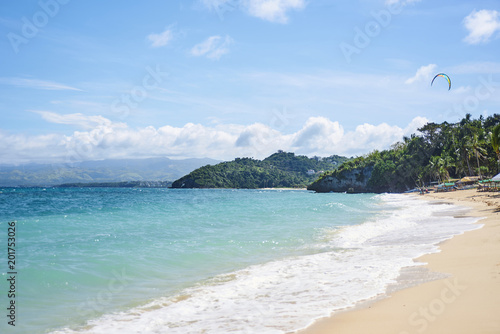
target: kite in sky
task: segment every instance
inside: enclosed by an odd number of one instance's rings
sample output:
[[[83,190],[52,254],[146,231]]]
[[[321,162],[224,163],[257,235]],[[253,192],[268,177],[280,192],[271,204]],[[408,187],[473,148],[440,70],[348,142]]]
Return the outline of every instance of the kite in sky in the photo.
[[[448,82],[449,88],[448,90],[452,89],[451,88],[451,80],[448,75],[447,75],[443,73],[440,73],[436,75],[433,79],[431,83],[431,87],[434,81],[437,77],[441,77],[445,78]]]

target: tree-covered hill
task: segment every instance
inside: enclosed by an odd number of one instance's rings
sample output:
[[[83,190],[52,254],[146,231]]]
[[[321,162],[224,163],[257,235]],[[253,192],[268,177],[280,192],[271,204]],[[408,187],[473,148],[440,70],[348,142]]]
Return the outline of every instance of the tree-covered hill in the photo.
[[[310,185],[307,189],[318,191],[347,191],[351,189],[355,192],[400,192],[435,181],[440,182],[452,178],[461,178],[465,176],[491,176],[499,173],[499,163],[500,153],[494,143],[499,143],[500,114],[496,114],[486,118],[472,119],[469,113],[464,119],[456,123],[429,123],[419,129],[420,134],[407,137],[401,142],[394,144],[390,150],[375,151],[365,156],[359,157],[345,163],[338,169],[324,174],[316,181]]]
[[[250,158],[238,158],[233,161],[220,163],[216,165],[210,165],[199,168],[176,181],[172,183],[172,188],[236,188],[249,189],[286,187],[299,188],[305,187],[317,178],[317,173],[332,170],[336,168],[349,158],[334,155],[326,158],[298,156],[293,153],[280,151],[263,160],[258,160]]]

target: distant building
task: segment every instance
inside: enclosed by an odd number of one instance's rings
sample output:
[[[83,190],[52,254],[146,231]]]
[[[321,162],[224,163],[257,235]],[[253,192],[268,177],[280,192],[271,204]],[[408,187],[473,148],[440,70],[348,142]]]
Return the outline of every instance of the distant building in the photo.
[[[308,170],[307,173],[309,175],[314,175],[316,173],[315,170],[311,169],[312,170]]]

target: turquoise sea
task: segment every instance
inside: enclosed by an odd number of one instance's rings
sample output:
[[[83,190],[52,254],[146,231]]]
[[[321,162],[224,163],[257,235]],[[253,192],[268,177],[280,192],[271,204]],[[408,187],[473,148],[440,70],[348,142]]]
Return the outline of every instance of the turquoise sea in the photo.
[[[0,333],[284,333],[305,327],[316,319],[384,293],[388,285],[395,282],[402,268],[419,265],[412,260],[422,254],[438,251],[437,243],[468,230],[478,228],[474,218],[452,218],[457,208],[447,204],[434,204],[405,195],[345,194],[318,194],[301,190],[200,190],[99,188],[0,188],[0,240],[3,250],[7,248],[8,223],[16,220],[16,328],[7,324],[8,291],[7,254],[3,252],[0,289],[2,310]]]

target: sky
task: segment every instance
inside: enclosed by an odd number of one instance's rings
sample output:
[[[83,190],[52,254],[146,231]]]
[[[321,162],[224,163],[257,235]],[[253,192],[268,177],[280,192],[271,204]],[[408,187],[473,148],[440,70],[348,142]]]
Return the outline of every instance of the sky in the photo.
[[[500,113],[500,1],[496,0],[214,0],[83,1],[73,0],[24,0],[0,2],[0,164],[45,163],[70,163],[89,160],[151,157],[233,159],[237,157],[264,158],[280,149],[308,156],[357,156],[388,148],[428,122],[456,122],[469,113],[475,118]],[[447,73],[452,81],[451,90],[444,78],[438,77],[431,87],[431,81],[437,73]]]

